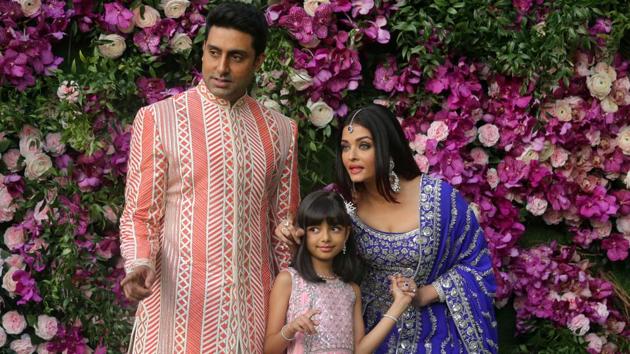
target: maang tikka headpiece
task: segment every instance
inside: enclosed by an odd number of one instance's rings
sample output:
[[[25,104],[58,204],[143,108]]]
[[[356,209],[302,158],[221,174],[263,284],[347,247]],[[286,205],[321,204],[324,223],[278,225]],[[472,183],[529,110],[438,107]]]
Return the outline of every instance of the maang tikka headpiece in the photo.
[[[351,118],[349,123],[347,127],[349,133],[352,133],[354,129],[353,126],[354,119],[355,119],[358,114],[359,113],[364,109],[362,108],[355,112]]]

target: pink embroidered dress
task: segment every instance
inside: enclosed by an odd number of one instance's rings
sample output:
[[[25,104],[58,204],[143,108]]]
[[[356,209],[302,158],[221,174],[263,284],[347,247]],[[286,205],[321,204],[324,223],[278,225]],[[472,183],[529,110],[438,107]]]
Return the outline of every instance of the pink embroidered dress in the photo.
[[[287,268],[292,277],[292,287],[287,317],[287,324],[310,309],[318,309],[322,312],[313,318],[320,321],[315,335],[306,335],[298,333],[287,349],[287,354],[326,353],[330,354],[353,353],[354,347],[353,318],[353,312],[355,301],[355,293],[351,285],[339,279],[327,280],[323,283],[313,283],[305,280],[292,268]]]

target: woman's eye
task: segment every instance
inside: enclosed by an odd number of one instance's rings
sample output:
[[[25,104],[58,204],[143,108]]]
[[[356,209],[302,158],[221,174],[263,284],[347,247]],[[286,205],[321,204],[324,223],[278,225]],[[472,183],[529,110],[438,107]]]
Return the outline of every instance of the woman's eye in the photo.
[[[368,144],[361,144],[360,147],[361,149],[366,150],[370,148],[371,146]]]

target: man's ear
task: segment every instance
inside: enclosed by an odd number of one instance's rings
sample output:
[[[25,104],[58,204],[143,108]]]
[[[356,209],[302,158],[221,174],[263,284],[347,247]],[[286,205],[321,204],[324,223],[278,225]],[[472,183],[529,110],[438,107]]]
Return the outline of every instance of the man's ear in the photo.
[[[263,63],[265,59],[266,58],[264,53],[260,53],[255,59],[254,65],[256,71],[259,70]]]

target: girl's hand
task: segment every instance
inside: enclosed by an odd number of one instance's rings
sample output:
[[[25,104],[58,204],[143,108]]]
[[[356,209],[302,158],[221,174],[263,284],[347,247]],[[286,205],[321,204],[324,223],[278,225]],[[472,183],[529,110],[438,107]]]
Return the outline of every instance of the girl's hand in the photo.
[[[391,282],[390,287],[390,291],[392,295],[394,300],[394,304],[398,304],[406,309],[413,299],[414,294],[408,291],[404,291],[400,284],[404,285],[405,281],[403,277],[396,275],[390,277]],[[408,280],[406,287],[409,288]],[[415,282],[413,285],[415,289]]]
[[[303,314],[299,316],[293,321],[286,325],[286,330],[288,336],[294,337],[296,333],[300,332],[306,335],[313,335],[317,333],[316,326],[319,325],[319,321],[313,319],[312,317],[320,313],[320,310],[314,309],[310,309]]]

